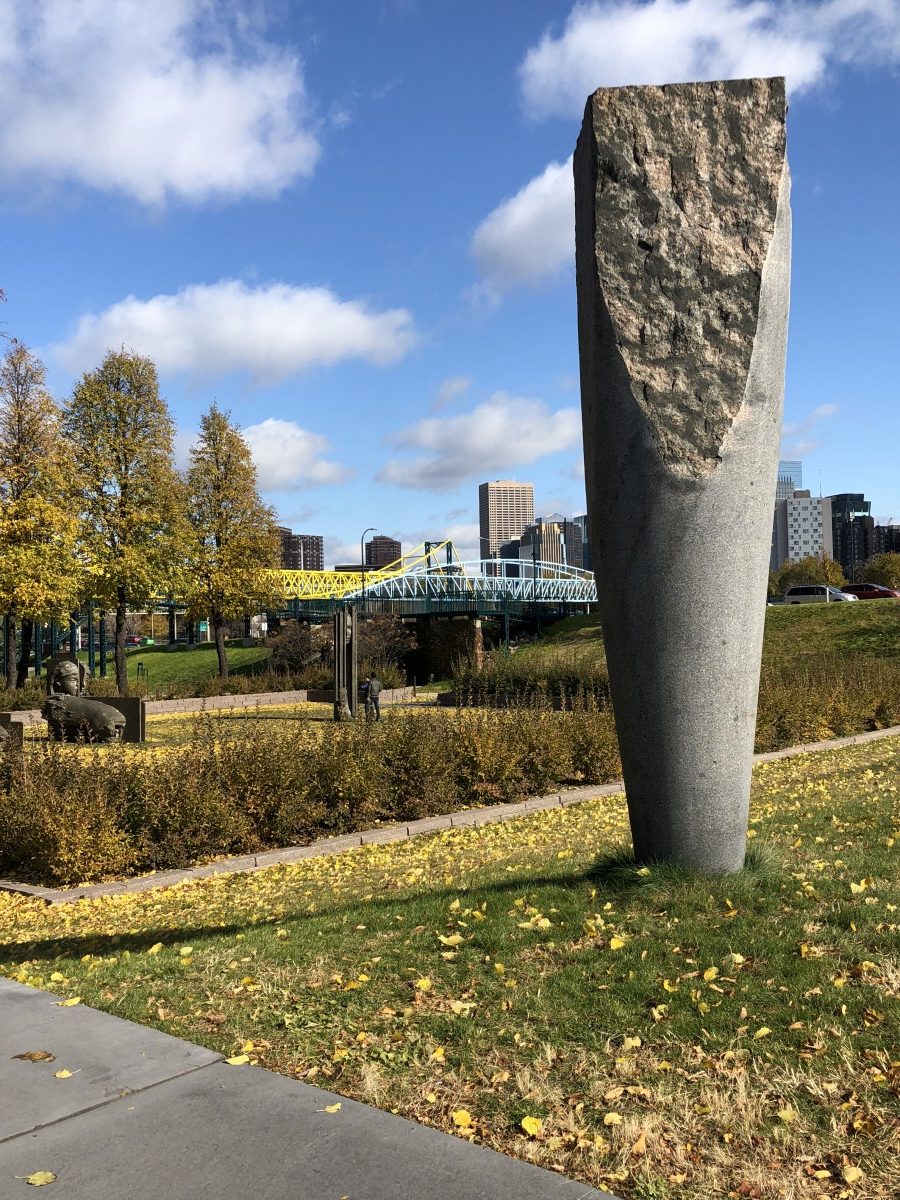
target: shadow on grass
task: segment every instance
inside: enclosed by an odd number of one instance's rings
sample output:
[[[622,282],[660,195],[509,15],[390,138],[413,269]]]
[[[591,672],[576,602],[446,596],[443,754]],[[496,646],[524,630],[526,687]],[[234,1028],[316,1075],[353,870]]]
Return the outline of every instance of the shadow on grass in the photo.
[[[465,886],[460,881],[449,886],[400,888],[382,897],[350,897],[325,912],[283,911],[264,919],[251,915],[236,920],[223,913],[222,923],[183,925],[161,923],[145,931],[114,934],[89,934],[0,943],[0,959],[10,963],[126,951],[140,953],[159,941],[172,946],[208,938],[231,937],[251,926],[256,929],[282,925],[289,922],[345,922],[364,913],[371,932],[377,932],[377,912],[392,914],[399,907],[408,908],[426,899],[440,908],[461,895],[477,896],[480,901],[494,897],[517,896],[543,888],[567,889],[582,886],[596,887],[599,901],[633,901],[650,910],[669,905],[702,911],[712,903],[728,901],[743,908],[771,897],[784,877],[783,867],[771,850],[750,849],[744,870],[728,875],[702,875],[671,864],[638,865],[630,848],[623,844],[576,872],[561,866],[559,873],[520,870],[501,879],[481,880],[476,872]],[[391,926],[386,916],[385,929]]]

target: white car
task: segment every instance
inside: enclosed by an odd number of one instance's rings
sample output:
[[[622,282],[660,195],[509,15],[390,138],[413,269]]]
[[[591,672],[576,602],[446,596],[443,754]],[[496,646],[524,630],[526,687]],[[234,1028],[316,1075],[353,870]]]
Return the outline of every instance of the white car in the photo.
[[[791,604],[842,601],[858,601],[858,597],[850,593],[846,593],[835,587],[822,584],[810,584],[808,585],[796,585],[788,589],[784,598],[784,604]]]

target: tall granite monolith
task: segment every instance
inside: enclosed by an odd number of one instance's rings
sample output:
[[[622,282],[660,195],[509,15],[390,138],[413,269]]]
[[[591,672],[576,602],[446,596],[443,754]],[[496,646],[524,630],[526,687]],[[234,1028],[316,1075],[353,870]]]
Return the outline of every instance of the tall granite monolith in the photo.
[[[641,861],[669,861],[712,873],[734,872],[744,864],[752,758],[783,393],[790,273],[789,174],[785,160],[785,81],[775,78],[597,90],[589,99],[574,161],[579,333],[587,495],[591,544],[635,853]]]

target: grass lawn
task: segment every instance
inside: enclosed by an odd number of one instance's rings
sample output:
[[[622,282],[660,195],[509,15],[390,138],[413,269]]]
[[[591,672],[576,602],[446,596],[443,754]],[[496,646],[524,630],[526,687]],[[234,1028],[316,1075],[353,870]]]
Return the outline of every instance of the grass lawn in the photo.
[[[48,907],[30,898],[0,894],[0,972],[223,1051],[243,1070],[255,1063],[336,1090],[634,1198],[791,1197],[895,1198],[900,1190],[900,880],[900,738],[760,766],[754,772],[753,865],[738,877],[694,881],[663,870],[637,871],[618,853],[628,833],[622,797],[545,812],[512,823],[447,833],[245,875],[219,877],[155,892]]]
[[[764,667],[796,661],[812,662],[838,655],[846,660],[900,656],[900,600],[884,600],[841,604],[786,605],[767,607],[763,655]],[[519,647],[516,651],[518,661],[541,663],[585,660],[602,662],[604,655],[598,613],[569,617],[548,627],[537,642]]]
[[[175,684],[199,683],[217,675],[218,668],[215,644],[209,643],[190,647],[185,646],[170,650],[159,647],[137,647],[127,652],[127,666],[129,681],[136,682],[138,665],[142,663],[147,674],[150,692],[163,690]],[[254,670],[263,670],[272,651],[261,645],[250,647],[233,646],[226,649],[231,674],[252,674]],[[114,667],[110,660],[108,670],[114,673]]]

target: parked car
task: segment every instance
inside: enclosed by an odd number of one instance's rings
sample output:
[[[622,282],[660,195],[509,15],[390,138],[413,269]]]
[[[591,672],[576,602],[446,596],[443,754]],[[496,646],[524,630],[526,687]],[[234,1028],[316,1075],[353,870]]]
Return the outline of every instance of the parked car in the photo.
[[[140,646],[142,640],[139,636],[133,635],[128,635],[124,640],[126,646]]]
[[[850,594],[861,600],[870,599],[900,598],[900,591],[874,583],[846,584],[841,590],[845,593]]]
[[[788,589],[785,594],[784,603],[790,604],[843,601],[856,601],[857,597],[830,585],[816,584],[796,585]]]

